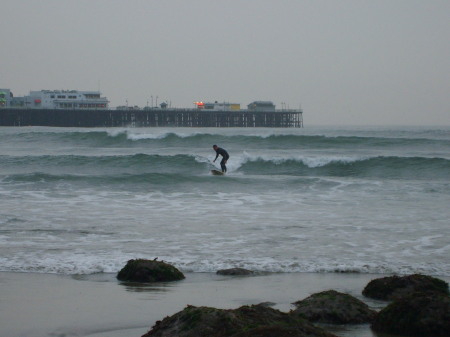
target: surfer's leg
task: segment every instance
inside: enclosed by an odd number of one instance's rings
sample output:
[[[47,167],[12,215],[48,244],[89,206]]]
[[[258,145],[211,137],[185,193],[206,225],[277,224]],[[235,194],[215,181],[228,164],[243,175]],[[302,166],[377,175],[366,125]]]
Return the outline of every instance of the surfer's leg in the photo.
[[[225,163],[225,161],[223,158],[222,161],[220,163],[222,171],[222,172],[226,172],[227,170]]]

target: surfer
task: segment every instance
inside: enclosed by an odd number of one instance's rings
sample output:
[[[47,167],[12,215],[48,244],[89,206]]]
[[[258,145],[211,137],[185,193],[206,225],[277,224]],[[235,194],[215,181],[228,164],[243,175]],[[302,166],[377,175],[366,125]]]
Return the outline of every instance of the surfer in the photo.
[[[214,163],[220,154],[222,157],[222,159],[220,163],[222,171],[223,172],[225,173],[227,170],[226,165],[228,158],[229,160],[229,155],[227,151],[225,149],[221,148],[216,145],[213,145],[213,148],[216,152],[216,156],[213,161]]]

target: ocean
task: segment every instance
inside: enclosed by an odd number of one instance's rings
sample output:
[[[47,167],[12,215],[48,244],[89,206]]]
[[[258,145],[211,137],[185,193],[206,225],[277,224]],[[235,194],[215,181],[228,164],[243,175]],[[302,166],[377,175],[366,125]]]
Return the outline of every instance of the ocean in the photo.
[[[186,272],[214,272],[222,268],[241,267],[257,271],[284,273],[301,272],[402,274],[419,273],[450,277],[450,127],[308,127],[301,129],[233,128],[98,128],[0,127],[0,271],[34,273],[78,274],[117,273],[129,259],[142,258],[165,260]],[[212,144],[225,148],[230,154],[227,176],[212,176],[209,170],[219,167],[219,160],[212,164],[215,155]]]

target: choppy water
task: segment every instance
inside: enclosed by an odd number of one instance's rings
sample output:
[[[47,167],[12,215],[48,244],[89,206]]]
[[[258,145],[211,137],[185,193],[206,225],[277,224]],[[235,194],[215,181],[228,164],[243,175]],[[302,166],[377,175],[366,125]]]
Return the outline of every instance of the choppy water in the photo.
[[[0,271],[45,272],[68,274],[106,272],[117,272],[129,259],[158,257],[186,271],[202,272],[237,266],[263,271],[287,272],[316,271],[345,271],[379,273],[425,273],[450,277],[450,128],[316,128],[294,129],[191,129],[177,128],[95,129],[25,127],[21,128],[0,128]],[[227,177],[212,176],[209,172],[214,154],[212,144],[224,147],[230,154]]]

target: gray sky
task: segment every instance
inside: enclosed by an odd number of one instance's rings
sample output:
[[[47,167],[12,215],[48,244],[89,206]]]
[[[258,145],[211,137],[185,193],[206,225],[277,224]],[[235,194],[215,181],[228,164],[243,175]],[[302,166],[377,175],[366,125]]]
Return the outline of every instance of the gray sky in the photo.
[[[1,34],[0,57],[0,88],[10,88],[17,97],[27,94],[30,90],[55,89],[101,90],[113,106],[126,104],[144,106],[153,99],[172,101],[173,107],[193,107],[194,100],[240,102],[242,107],[255,100],[272,100],[280,109],[282,101],[291,108],[303,107],[305,125],[450,125],[450,1],[446,0],[238,0],[127,0],[0,0],[0,30]]]

